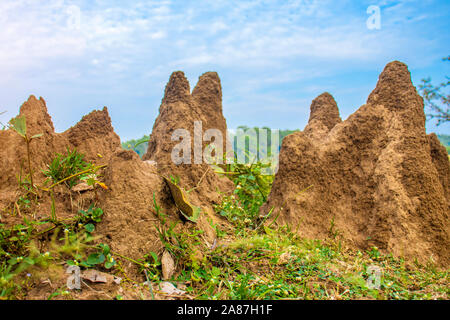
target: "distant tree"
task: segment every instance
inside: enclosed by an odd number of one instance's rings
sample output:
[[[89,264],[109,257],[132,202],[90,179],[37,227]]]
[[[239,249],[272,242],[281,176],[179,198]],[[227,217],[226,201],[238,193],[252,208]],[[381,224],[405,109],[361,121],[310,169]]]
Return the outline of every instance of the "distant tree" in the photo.
[[[436,86],[431,83],[431,78],[424,79],[420,80],[423,82],[419,86],[419,90],[424,98],[425,106],[429,108],[432,113],[426,115],[431,119],[437,119],[437,126],[443,123],[450,121],[450,93],[445,93],[446,88],[450,85],[450,78],[446,75],[446,81]],[[443,61],[450,61],[450,56],[443,58]]]
[[[145,134],[142,138],[138,139],[139,140],[133,139],[129,140],[122,143],[122,148],[129,150],[134,150],[142,159],[142,157],[145,153],[147,150],[148,146],[149,136]]]

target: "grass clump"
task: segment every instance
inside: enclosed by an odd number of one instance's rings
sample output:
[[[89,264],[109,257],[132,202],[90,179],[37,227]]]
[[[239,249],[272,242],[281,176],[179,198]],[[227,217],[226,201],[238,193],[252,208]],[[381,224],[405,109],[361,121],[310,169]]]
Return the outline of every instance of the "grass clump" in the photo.
[[[65,155],[57,153],[54,158],[48,166],[48,170],[44,170],[43,173],[51,182],[55,183],[75,175],[78,173],[94,168],[92,164],[84,161],[84,155],[80,153],[75,149],[71,151],[68,147]],[[64,181],[64,184],[70,189],[76,185],[79,181],[82,176],[77,176]]]

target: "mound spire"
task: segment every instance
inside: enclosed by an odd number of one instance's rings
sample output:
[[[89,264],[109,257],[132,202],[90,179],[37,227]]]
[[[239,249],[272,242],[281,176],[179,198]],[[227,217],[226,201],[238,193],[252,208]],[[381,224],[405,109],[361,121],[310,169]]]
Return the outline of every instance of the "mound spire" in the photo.
[[[337,107],[329,95],[325,94],[314,100],[311,106],[311,118],[304,131],[292,134],[285,138],[282,145],[279,167],[268,202],[262,209],[261,214],[269,212],[272,207],[280,211],[279,221],[299,226],[300,233],[309,238],[326,238],[330,236],[331,225],[347,244],[365,250],[374,245],[386,252],[425,262],[431,259],[444,266],[450,265],[450,251],[449,187],[450,169],[447,154],[435,137],[426,135],[423,101],[414,88],[407,66],[400,62],[394,61],[386,66],[379,78],[378,84],[367,100],[367,104],[361,107],[345,121],[339,122]],[[307,192],[300,194],[300,190],[311,187]]]

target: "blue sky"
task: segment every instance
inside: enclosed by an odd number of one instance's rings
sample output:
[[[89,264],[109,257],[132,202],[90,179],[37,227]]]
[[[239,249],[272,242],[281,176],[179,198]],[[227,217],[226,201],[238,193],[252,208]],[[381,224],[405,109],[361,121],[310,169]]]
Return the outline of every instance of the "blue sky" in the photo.
[[[344,119],[361,106],[375,86],[380,72],[389,61],[398,60],[408,63],[416,87],[422,78],[429,76],[437,83],[450,73],[450,63],[440,60],[450,54],[450,1],[424,0],[379,1],[321,0],[241,0],[237,1],[215,0],[110,1],[102,0],[0,0],[0,111],[8,111],[0,119],[4,124],[18,112],[18,108],[31,94],[44,97],[57,131],[64,131],[92,110],[108,106],[115,129],[122,139],[137,138],[151,131],[169,75],[177,69],[185,72],[193,88],[199,76],[206,71],[217,71],[222,80],[224,113],[229,127],[234,128],[240,125],[261,126],[284,129],[303,128],[308,121],[310,101],[326,90],[335,97]],[[366,11],[371,4],[381,8],[381,29],[369,30],[365,24],[369,16]],[[450,134],[449,123],[436,128],[433,122],[427,122],[427,130]]]

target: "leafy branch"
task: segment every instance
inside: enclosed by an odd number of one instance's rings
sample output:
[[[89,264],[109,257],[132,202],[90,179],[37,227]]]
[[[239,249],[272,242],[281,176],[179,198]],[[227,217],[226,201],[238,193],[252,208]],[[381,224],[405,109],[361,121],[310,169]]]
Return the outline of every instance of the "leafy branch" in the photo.
[[[450,93],[445,93],[444,91],[450,84],[450,77],[446,76],[446,81],[443,82],[436,86],[431,83],[431,78],[422,79],[421,82],[422,82],[419,86],[419,90],[423,96],[425,104],[432,112],[426,115],[431,119],[437,119],[437,126],[443,123],[450,121]],[[450,61],[450,56],[443,58],[443,61]]]

